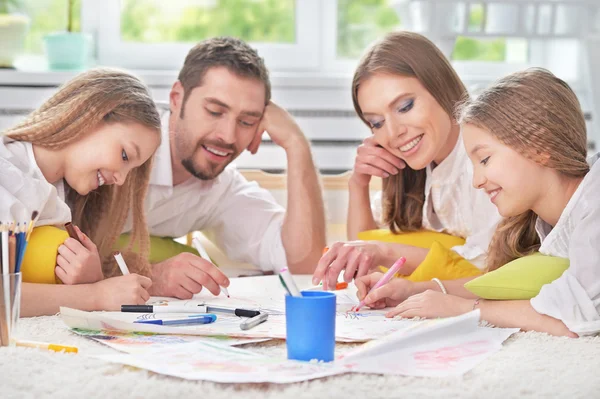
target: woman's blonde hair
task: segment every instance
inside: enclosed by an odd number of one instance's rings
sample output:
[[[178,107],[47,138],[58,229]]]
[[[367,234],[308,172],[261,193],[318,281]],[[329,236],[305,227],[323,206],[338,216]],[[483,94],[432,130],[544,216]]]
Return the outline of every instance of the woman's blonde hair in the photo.
[[[5,132],[8,137],[18,141],[23,141],[52,150],[58,150],[80,139],[101,123],[126,122],[137,122],[152,129],[160,138],[161,124],[160,117],[148,89],[140,80],[128,73],[116,69],[98,68],[80,74],[64,85],[60,90],[17,126]],[[146,259],[149,247],[149,236],[145,218],[144,201],[148,185],[152,162],[152,158],[130,172],[122,186],[106,185],[84,196],[80,195],[73,189],[68,189],[68,202],[72,210],[73,223],[80,227],[98,247],[103,267],[103,272],[106,277],[114,276],[119,269],[111,255],[117,238],[121,233],[130,210],[132,211],[133,227],[128,247],[124,254],[132,271],[149,275],[149,265]]]
[[[378,73],[416,77],[452,119],[455,105],[466,95],[466,89],[457,74],[441,51],[429,40],[420,34],[402,31],[391,33],[375,44],[364,54],[354,74],[352,85],[352,98],[356,112],[366,125],[371,126],[364,118],[358,100],[358,92],[361,82]],[[398,174],[384,179],[382,202],[384,222],[394,233],[419,230],[422,226],[422,217],[425,194],[426,169],[416,170],[406,167]]]
[[[567,83],[546,70],[538,68],[533,68],[506,76],[481,93],[478,97],[467,100],[457,107],[457,118],[460,124],[471,124],[489,132],[502,143],[512,148],[523,156],[545,167],[554,169],[567,177],[582,177],[590,170],[586,160],[587,148],[586,125],[578,99]],[[533,253],[539,249],[540,243],[535,227],[537,216],[530,210],[522,214],[505,218],[500,223],[491,241],[487,259],[487,269],[491,271],[517,258]]]

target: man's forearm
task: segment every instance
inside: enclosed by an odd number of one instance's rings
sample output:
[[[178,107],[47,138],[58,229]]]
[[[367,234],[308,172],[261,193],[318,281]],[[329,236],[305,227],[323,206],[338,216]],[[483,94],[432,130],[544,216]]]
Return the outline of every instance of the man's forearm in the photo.
[[[282,239],[289,267],[292,272],[298,274],[312,274],[326,244],[324,204],[321,187],[313,160],[308,141],[304,138],[300,138],[298,143],[290,148],[287,152],[288,171],[287,178],[287,208],[282,230]]]

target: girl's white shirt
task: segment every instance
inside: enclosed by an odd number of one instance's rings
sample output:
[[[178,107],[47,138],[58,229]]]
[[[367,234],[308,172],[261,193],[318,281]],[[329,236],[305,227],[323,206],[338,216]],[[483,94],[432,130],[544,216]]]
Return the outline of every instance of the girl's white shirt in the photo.
[[[570,259],[570,266],[561,277],[549,284],[543,286],[539,294],[531,300],[531,304],[538,313],[545,314],[563,321],[569,330],[580,335],[593,334],[600,331],[600,161],[600,152],[588,160],[591,168],[567,204],[555,227],[551,226],[538,217],[536,227],[541,243],[540,251],[542,254],[566,258]]]
[[[0,223],[29,223],[33,211],[37,210],[41,214],[35,226],[52,225],[62,225],[67,222],[71,221],[71,212],[65,201],[64,180],[60,179],[56,184],[52,184],[47,181],[36,162],[31,143],[16,141],[3,137],[0,144]]]
[[[453,150],[439,165],[434,168],[430,165],[426,167],[425,201],[423,209],[423,229],[432,231],[441,232],[464,238],[466,241],[464,245],[453,247],[454,251],[481,269],[485,269],[485,263],[489,244],[501,217],[485,191],[473,188],[473,168],[467,154],[460,135]],[[377,194],[372,202],[372,206],[375,219],[380,224],[382,217],[382,210],[381,193]]]

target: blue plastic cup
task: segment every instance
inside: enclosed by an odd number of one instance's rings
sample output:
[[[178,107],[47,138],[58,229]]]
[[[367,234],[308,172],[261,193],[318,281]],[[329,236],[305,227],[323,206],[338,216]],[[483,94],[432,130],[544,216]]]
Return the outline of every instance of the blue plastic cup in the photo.
[[[316,360],[328,362],[334,360],[335,340],[336,300],[336,295],[330,292],[308,291],[302,291],[302,297],[286,296],[285,300],[286,312],[286,340],[288,359],[307,361]]]

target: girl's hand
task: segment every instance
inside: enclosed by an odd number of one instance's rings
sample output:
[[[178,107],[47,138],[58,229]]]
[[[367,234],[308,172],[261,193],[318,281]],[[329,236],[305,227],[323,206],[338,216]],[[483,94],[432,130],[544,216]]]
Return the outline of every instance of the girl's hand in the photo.
[[[354,166],[350,181],[354,182],[360,186],[368,186],[372,176],[384,178],[398,174],[400,170],[406,166],[405,162],[377,144],[373,136],[366,138],[358,148]]]
[[[364,300],[367,306],[374,309],[382,309],[388,307],[393,307],[401,303],[414,294],[415,288],[415,283],[402,278],[395,278],[372,292],[369,292],[377,283],[382,277],[382,273],[376,272],[360,278],[355,281],[357,289],[357,296],[360,301]]]
[[[451,317],[461,315],[472,310],[475,300],[473,299],[467,299],[453,295],[445,294],[438,291],[428,290],[421,293],[411,296],[392,310],[386,314],[386,317],[400,316],[405,318],[422,317],[426,318]]]
[[[75,284],[94,283],[104,278],[100,257],[96,246],[78,227],[74,227],[81,242],[69,237],[65,241],[58,249],[57,264],[55,271],[56,276],[65,284],[71,285]]]
[[[350,242],[337,242],[331,246],[329,250],[322,256],[313,275],[313,284],[317,285],[322,279],[325,290],[328,286],[335,287],[340,273],[344,269],[344,281],[351,282],[353,278],[357,278],[366,275],[374,268],[380,265],[386,265],[390,250],[384,243],[377,241],[352,241]]]
[[[150,297],[148,291],[152,283],[151,279],[137,274],[130,274],[128,275],[115,277],[106,279],[98,282],[92,285],[96,306],[96,310],[115,311],[120,311],[122,305],[141,305],[146,303]]]

